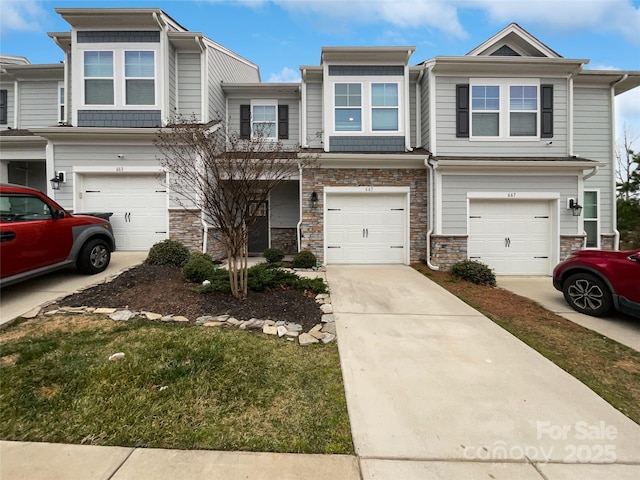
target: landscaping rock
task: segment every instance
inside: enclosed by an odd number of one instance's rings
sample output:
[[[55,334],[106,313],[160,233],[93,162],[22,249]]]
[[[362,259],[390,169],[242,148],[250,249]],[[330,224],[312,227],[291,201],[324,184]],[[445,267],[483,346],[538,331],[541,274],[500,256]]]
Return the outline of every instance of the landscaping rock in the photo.
[[[271,325],[267,325],[265,324],[262,329],[263,333],[270,335],[277,335],[278,333],[277,327]]]
[[[163,316],[160,314],[155,313],[151,312],[142,312],[142,313],[146,318],[148,320],[160,320]]]
[[[333,313],[333,309],[332,304],[327,303],[320,305],[320,308],[324,314],[329,314]]]
[[[115,312],[108,316],[113,320],[120,321],[127,321],[131,319],[134,315],[130,310],[121,310]]]
[[[225,324],[225,322],[212,321],[208,321],[210,322],[203,323],[202,326],[207,327],[218,327]]]
[[[237,326],[241,324],[243,322],[241,321],[236,319],[232,317],[226,320],[226,322],[234,326]]]
[[[321,318],[321,321],[325,323],[331,322],[335,322],[335,318],[333,314],[323,314]]]
[[[323,344],[327,344],[335,340],[336,336],[333,334],[329,333],[325,333],[322,335],[324,335],[322,339],[321,337],[321,340]]]
[[[199,316],[201,317],[197,317],[195,323],[197,325],[203,325],[206,323],[216,321],[218,320],[215,317],[211,316]]]
[[[189,319],[183,316],[177,316],[173,317],[173,319],[174,322],[188,323],[189,321]]]
[[[329,333],[335,335],[336,335],[336,328],[335,323],[331,322],[329,323],[325,323],[323,326],[321,331],[324,333]]]
[[[166,315],[161,318],[161,321],[165,322],[169,322],[173,321],[173,315]]]
[[[309,332],[309,336],[310,335],[318,340],[322,340],[324,337],[325,335],[326,334],[318,330],[312,330],[310,331]]]
[[[239,325],[239,329],[244,330],[248,329],[249,327],[255,323],[255,319],[249,319],[251,320],[244,321]]]
[[[312,336],[306,333],[302,333],[298,338],[299,339],[299,343],[301,346],[305,346],[316,343],[319,343],[319,340]]]
[[[302,325],[295,323],[285,323],[285,325],[284,325],[287,329],[288,331],[301,332],[303,329]]]
[[[313,331],[320,331],[322,328],[322,324],[318,324],[316,325],[310,329],[309,333],[311,333]]]
[[[123,352],[119,352],[109,356],[108,360],[110,361],[114,361],[122,359],[126,356],[125,355]]]
[[[31,319],[37,317],[41,310],[41,307],[37,307],[22,315],[23,318],[27,319]]]
[[[114,308],[96,308],[93,313],[96,314],[100,314],[109,315],[114,313],[118,310]]]
[[[272,320],[265,320],[264,324],[270,326],[276,325],[274,324],[276,323]]]
[[[59,311],[65,313],[70,313],[79,314],[86,313],[85,309],[86,307],[85,306],[79,307],[74,307],[64,306],[66,307],[62,307]]]
[[[229,320],[230,316],[231,315],[225,314],[221,315],[220,315],[216,317],[215,316],[215,321],[226,322]]]
[[[285,334],[285,336],[290,337],[297,337],[299,336],[299,332],[295,331],[287,331]]]
[[[288,332],[287,328],[283,325],[277,327],[277,333],[278,337],[280,337],[284,336]]]
[[[45,316],[53,316],[58,314],[59,312],[59,310],[55,309],[57,310],[51,310],[44,313]]]
[[[319,294],[317,294],[315,298],[317,300],[323,300],[323,301],[328,298],[329,298],[329,294],[323,293]],[[331,302],[326,302],[329,303]]]

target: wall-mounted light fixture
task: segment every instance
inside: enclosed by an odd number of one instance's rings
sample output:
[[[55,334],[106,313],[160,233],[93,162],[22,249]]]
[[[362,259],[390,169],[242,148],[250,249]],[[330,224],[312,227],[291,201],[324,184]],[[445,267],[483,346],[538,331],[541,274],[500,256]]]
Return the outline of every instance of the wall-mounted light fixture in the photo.
[[[50,179],[51,185],[53,190],[59,190],[60,188],[60,183],[64,183],[65,179],[64,172],[60,171],[55,174],[53,178]]]
[[[313,191],[310,198],[311,206],[313,208],[315,208],[317,206],[318,200],[318,196],[317,192]]]
[[[572,211],[573,216],[580,216],[582,211],[583,207],[576,202],[578,201],[572,198],[571,198],[569,199],[568,200],[568,209],[571,209]]]

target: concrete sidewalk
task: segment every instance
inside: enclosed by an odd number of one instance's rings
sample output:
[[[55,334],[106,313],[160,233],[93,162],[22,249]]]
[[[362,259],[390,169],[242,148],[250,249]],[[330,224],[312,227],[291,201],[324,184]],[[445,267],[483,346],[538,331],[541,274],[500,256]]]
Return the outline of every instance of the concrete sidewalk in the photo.
[[[571,308],[564,299],[562,292],[556,290],[553,286],[551,277],[526,277],[500,276],[497,279],[498,286],[519,295],[535,301],[548,310],[584,327],[595,331],[640,352],[640,319],[635,319],[618,313],[614,313],[606,317],[593,317],[579,313]]]
[[[72,268],[61,270],[13,285],[3,288],[0,292],[1,297],[0,316],[0,326],[18,317],[43,304],[54,300],[60,297],[68,295],[84,287],[101,282],[108,277],[142,262],[147,256],[148,252],[121,252],[115,251],[112,255],[110,264],[104,272],[94,275],[84,275]]]
[[[356,453],[360,458],[363,479],[442,479],[465,478],[525,479],[611,478],[635,480],[640,477],[640,427],[612,407],[584,385],[482,315],[411,268],[404,266],[328,266],[327,277],[331,288],[345,388]]]
[[[107,447],[1,441],[0,446],[0,480],[149,480],[191,480],[210,479],[233,480],[247,479],[310,480],[360,480],[356,457],[341,455],[307,455],[190,450],[141,449],[118,447]]]

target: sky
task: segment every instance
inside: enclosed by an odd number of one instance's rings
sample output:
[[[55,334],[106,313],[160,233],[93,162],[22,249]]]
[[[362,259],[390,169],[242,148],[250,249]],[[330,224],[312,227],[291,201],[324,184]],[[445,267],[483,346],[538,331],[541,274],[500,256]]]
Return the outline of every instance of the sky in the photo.
[[[299,65],[319,65],[321,48],[325,46],[374,46],[399,45],[417,47],[410,64],[417,64],[432,57],[464,55],[509,24],[515,22],[565,58],[590,59],[587,69],[612,69],[640,71],[640,0],[234,0],[0,0],[0,53],[27,57],[31,63],[57,63],[63,60],[63,54],[46,33],[68,31],[71,27],[53,10],[58,7],[77,8],[160,8],[189,31],[204,33],[208,37],[260,66],[262,80],[268,82],[295,82],[300,80]],[[640,150],[640,87],[616,98],[616,127],[619,138],[624,127],[637,138],[635,150]]]

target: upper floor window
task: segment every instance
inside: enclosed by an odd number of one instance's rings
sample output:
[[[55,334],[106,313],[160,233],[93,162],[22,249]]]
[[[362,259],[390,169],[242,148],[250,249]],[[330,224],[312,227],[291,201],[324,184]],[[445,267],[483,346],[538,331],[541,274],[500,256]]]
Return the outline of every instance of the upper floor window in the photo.
[[[362,131],[362,85],[359,83],[335,83],[335,131],[344,131],[357,132]]]
[[[398,83],[375,83],[371,85],[372,105],[372,131],[398,131],[398,96]]]
[[[8,92],[5,88],[0,91],[0,124],[8,124]]]
[[[125,89],[126,105],[155,105],[155,64],[153,51],[126,51],[124,56],[125,66]]]
[[[63,82],[59,82],[58,91],[59,89],[59,110],[58,108],[59,116],[59,122],[64,122],[66,121],[65,112],[65,91],[64,84]]]
[[[84,102],[88,105],[114,105],[114,60],[112,51],[84,51],[84,79],[85,95]]]
[[[537,81],[513,79],[478,79],[472,81],[470,87],[470,105],[471,109],[470,122],[470,138],[500,139],[519,138],[531,139],[540,137],[539,129],[540,109],[539,93],[540,87]]]
[[[586,248],[599,248],[600,243],[598,205],[598,191],[585,191],[584,194],[583,212],[584,226],[584,230],[586,234]]]
[[[277,122],[276,109],[277,105],[252,105],[252,136],[266,138],[277,138]]]

